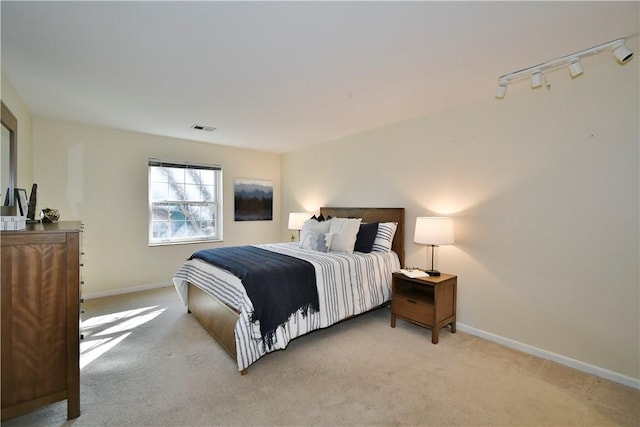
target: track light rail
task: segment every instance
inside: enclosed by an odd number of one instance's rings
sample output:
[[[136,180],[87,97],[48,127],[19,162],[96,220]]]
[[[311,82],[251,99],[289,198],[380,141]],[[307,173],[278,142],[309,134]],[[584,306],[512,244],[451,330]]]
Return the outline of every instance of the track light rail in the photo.
[[[586,49],[561,57],[553,59],[543,63],[504,75],[498,78],[498,88],[495,96],[500,99],[504,98],[508,84],[531,78],[531,88],[536,88],[542,86],[542,77],[543,73],[547,73],[568,66],[572,79],[582,74],[583,70],[580,61],[581,58],[600,53],[604,51],[611,50],[613,55],[620,64],[624,64],[631,60],[633,56],[633,52],[626,47],[626,39],[622,38],[614,40]]]

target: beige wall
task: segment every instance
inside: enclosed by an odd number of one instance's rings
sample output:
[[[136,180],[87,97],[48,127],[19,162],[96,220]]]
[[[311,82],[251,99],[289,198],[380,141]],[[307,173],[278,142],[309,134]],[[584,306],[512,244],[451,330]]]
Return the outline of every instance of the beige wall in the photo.
[[[549,75],[550,89],[531,90],[527,82],[509,87],[505,100],[495,100],[491,95],[471,104],[283,155],[283,212],[303,210],[314,211],[321,206],[397,206],[406,208],[406,254],[408,266],[425,266],[425,247],[412,243],[416,216],[449,214],[455,218],[456,245],[440,247],[436,252],[436,268],[459,275],[458,320],[466,326],[636,379],[640,378],[639,207],[639,110],[638,59],[622,67],[606,55],[583,59],[584,75],[572,81],[565,69]],[[638,53],[637,38],[632,49]]]
[[[85,283],[83,291],[86,295],[91,296],[168,282],[181,264],[194,250],[215,246],[277,241],[281,224],[279,207],[281,203],[280,155],[123,131],[34,117],[33,122],[34,157],[34,181],[38,183],[38,210],[47,207],[60,209],[62,219],[79,219],[85,223],[84,248],[86,253],[83,272]],[[223,166],[224,206],[224,242],[213,244],[191,244],[172,246],[148,247],[147,161],[149,157],[217,164]],[[274,187],[274,221],[235,222],[233,218],[233,178],[254,178],[272,180]]]
[[[16,187],[26,189],[29,195],[32,183],[32,161],[32,119],[31,115],[9,79],[3,72],[1,78],[1,96],[2,100],[16,118],[18,123],[18,141],[17,164],[17,182]]]

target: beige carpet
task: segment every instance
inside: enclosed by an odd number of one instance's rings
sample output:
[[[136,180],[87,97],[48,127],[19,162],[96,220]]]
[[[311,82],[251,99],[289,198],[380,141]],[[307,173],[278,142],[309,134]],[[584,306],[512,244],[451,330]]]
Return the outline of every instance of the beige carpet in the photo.
[[[251,366],[247,376],[240,376],[234,362],[193,318],[185,312],[173,287],[88,301],[85,305],[85,339],[82,345],[81,396],[82,415],[76,420],[66,421],[66,403],[57,403],[3,423],[3,427],[26,426],[158,426],[171,425],[194,426],[217,425],[313,425],[564,426],[640,425],[640,391],[505,348],[461,332],[453,334],[443,329],[438,346],[430,343],[430,331],[400,320],[395,329],[390,328],[388,307],[294,340],[286,350],[270,354]]]

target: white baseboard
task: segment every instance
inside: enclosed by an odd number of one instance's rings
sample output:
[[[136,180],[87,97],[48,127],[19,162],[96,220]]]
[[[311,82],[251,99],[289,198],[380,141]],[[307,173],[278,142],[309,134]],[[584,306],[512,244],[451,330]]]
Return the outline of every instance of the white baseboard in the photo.
[[[456,325],[457,329],[470,334],[505,346],[513,349],[564,365],[596,376],[640,390],[640,380],[583,362],[568,357],[535,347],[497,335],[457,322]]]
[[[173,286],[173,283],[169,281],[170,282],[164,282],[152,284],[117,289],[99,292],[89,293],[83,293],[83,299],[86,300],[130,293],[148,290],[160,288],[165,287]]]

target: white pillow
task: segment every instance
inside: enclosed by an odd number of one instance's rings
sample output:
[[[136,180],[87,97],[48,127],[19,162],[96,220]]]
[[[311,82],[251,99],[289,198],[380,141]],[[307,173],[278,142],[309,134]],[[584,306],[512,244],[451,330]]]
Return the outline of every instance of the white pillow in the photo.
[[[332,239],[334,235],[330,233],[320,233],[310,232],[306,234],[305,239],[301,244],[301,248],[306,249],[322,252],[328,252],[331,247]]]
[[[328,233],[331,225],[331,220],[323,221],[318,221],[315,219],[310,219],[305,221],[300,232],[300,247],[302,247],[302,243],[305,241],[306,237],[309,232],[319,233],[321,234]]]
[[[377,234],[373,244],[372,251],[389,253],[391,251],[393,239],[397,228],[397,223],[393,222],[387,222],[385,223],[379,223]]]
[[[332,218],[329,232],[334,234],[331,246],[331,251],[353,253],[358,231],[361,223],[361,219],[343,218]]]

